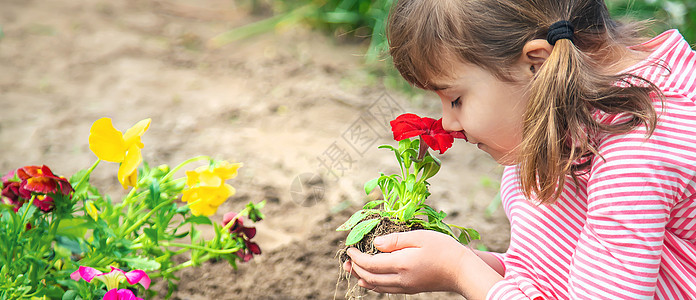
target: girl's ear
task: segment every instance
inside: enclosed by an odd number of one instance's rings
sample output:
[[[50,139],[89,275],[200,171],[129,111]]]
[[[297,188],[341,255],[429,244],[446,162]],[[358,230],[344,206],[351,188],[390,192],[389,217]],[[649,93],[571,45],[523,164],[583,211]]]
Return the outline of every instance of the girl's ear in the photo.
[[[521,59],[520,63],[526,66],[526,69],[533,73],[539,70],[543,64],[550,55],[553,48],[546,40],[542,39],[535,39],[526,43],[522,51]]]

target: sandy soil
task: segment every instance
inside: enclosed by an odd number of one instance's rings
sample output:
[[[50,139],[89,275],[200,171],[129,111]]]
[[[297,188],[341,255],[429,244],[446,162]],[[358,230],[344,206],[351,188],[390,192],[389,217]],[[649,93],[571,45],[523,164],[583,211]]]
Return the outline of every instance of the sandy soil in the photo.
[[[58,174],[67,175],[89,166],[95,158],[86,145],[90,123],[103,116],[111,117],[116,127],[123,130],[141,119],[152,117],[152,125],[144,137],[143,158],[151,164],[176,164],[192,156],[204,154],[245,164],[238,177],[230,182],[239,193],[224,204],[213,218],[218,221],[226,211],[238,210],[249,201],[267,200],[266,219],[258,224],[257,241],[265,253],[235,270],[225,263],[207,263],[202,266],[181,271],[181,283],[174,299],[333,299],[339,267],[334,255],[345,235],[333,230],[363,203],[362,183],[377,176],[379,171],[391,172],[397,167],[390,152],[376,148],[391,141],[386,121],[405,111],[437,117],[440,103],[432,95],[412,100],[398,92],[384,88],[360,66],[366,45],[338,43],[332,37],[294,25],[213,50],[205,46],[211,36],[264,17],[249,14],[244,2],[225,0],[185,1],[3,0],[0,22],[5,37],[0,40],[0,172],[26,165],[47,164]],[[484,238],[477,244],[499,252],[506,250],[510,227],[500,208],[490,214],[484,211],[495,196],[501,169],[487,155],[460,140],[453,149],[441,157],[444,167],[432,181],[431,205],[448,213],[447,222],[477,228]],[[92,182],[116,197],[121,191],[115,178],[116,164],[103,164],[96,170]],[[454,295],[439,293],[407,297],[411,299],[457,299]],[[381,299],[387,296],[369,293],[366,299]],[[341,285],[337,298],[342,299]]]

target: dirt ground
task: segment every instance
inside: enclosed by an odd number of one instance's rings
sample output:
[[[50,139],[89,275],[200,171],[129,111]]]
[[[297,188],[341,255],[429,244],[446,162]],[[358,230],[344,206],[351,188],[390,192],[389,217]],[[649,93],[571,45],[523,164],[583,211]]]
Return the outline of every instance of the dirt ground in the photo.
[[[397,166],[391,153],[376,146],[392,142],[386,121],[406,111],[435,117],[439,116],[439,101],[432,94],[413,99],[383,86],[361,66],[365,43],[338,42],[333,37],[295,25],[214,49],[206,44],[215,35],[265,17],[250,14],[243,0],[113,1],[91,0],[3,0],[0,6],[0,25],[5,36],[0,40],[0,172],[26,165],[47,164],[57,173],[66,176],[87,167],[95,160],[86,143],[91,122],[103,116],[112,118],[116,127],[123,130],[145,118],[152,117],[152,125],[144,137],[143,157],[151,164],[175,165],[188,158],[203,154],[244,164],[239,177],[228,182],[239,192],[220,207],[213,220],[219,221],[225,212],[242,208],[246,202],[267,200],[266,219],[257,224],[257,240],[264,253],[235,270],[224,262],[212,263],[180,271],[181,283],[173,299],[334,299],[339,266],[334,256],[346,234],[333,230],[364,203],[362,184],[382,172],[393,172]],[[510,227],[501,209],[485,212],[497,192],[501,170],[485,153],[459,140],[442,158],[443,168],[431,181],[431,205],[450,214],[445,221],[477,229],[484,238],[473,246],[498,251],[506,250]],[[122,192],[115,177],[117,165],[104,162],[95,172],[93,183],[116,197]],[[457,299],[454,295],[439,293],[406,297],[410,299]],[[368,293],[366,299],[405,298]],[[342,299],[345,284],[339,286],[336,299]]]

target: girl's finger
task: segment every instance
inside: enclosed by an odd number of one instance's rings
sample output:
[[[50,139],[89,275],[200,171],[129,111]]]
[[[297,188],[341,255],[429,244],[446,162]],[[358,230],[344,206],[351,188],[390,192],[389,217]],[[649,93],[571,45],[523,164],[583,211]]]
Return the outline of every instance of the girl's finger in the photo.
[[[392,274],[404,270],[401,266],[404,257],[408,258],[409,249],[400,250],[400,251],[392,253],[381,253],[373,255],[365,254],[354,248],[350,248],[347,252],[353,262],[353,268],[357,265],[368,272],[378,274]]]
[[[365,288],[378,293],[397,294],[413,294],[400,287],[392,287],[374,286],[370,287],[372,288],[364,287]]]
[[[352,266],[352,270],[357,276],[355,277],[359,278],[359,284],[361,282],[365,284],[360,286],[370,289],[376,286],[387,286],[391,287],[400,285],[399,274],[390,273],[386,274],[372,273],[364,269],[359,265],[354,263]]]

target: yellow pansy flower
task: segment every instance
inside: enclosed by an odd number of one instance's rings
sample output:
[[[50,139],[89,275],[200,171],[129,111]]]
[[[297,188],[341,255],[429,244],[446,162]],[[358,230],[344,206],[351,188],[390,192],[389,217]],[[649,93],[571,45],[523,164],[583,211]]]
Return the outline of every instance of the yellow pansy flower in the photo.
[[[190,208],[193,214],[197,216],[200,215],[211,216],[216,212],[218,207],[230,197],[234,195],[236,191],[233,187],[225,183],[225,180],[236,177],[238,168],[242,167],[241,163],[230,164],[224,160],[213,167],[205,166],[194,169],[196,170],[186,172],[187,179],[186,182],[188,188],[183,191],[182,200],[184,202],[191,203]]]
[[[94,122],[90,130],[89,142],[89,146],[92,151],[99,159],[111,162],[120,163],[117,177],[122,186],[126,189],[130,186],[135,186],[137,182],[137,167],[142,161],[141,149],[145,146],[141,141],[141,137],[147,130],[151,122],[151,118],[141,120],[123,134],[114,127],[110,118],[102,118]]]

